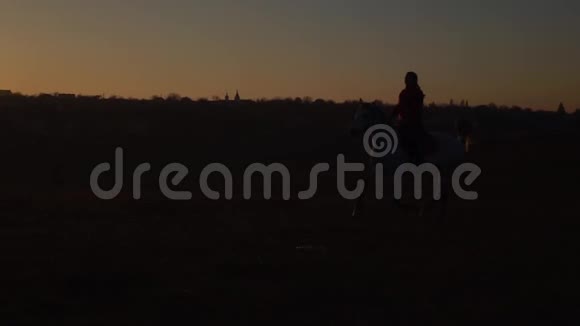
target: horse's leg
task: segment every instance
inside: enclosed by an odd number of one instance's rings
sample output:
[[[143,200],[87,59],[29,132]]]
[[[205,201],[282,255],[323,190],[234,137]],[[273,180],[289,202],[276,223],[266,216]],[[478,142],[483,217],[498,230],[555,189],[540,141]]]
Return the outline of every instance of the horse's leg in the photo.
[[[354,218],[362,216],[362,215],[364,208],[364,203],[367,192],[368,182],[369,179],[368,176],[365,179],[365,183],[361,194],[356,200],[355,206],[352,213],[352,217]]]
[[[357,199],[351,216],[354,218],[361,216],[364,208],[364,203],[367,192],[369,182],[375,174],[375,169],[374,160],[371,159],[369,162],[370,167],[371,168],[366,170],[368,171],[365,175],[363,191],[359,197]]]
[[[466,145],[465,152],[468,153],[470,152],[471,144],[472,146],[472,141],[471,136],[468,136],[466,140]]]
[[[442,184],[440,204],[439,216],[438,216],[441,220],[446,219],[448,208],[450,197],[451,190],[451,186],[450,179],[446,177],[442,179]]]
[[[422,218],[425,214],[426,208],[426,202],[421,200],[418,205],[418,217]]]
[[[356,201],[355,206],[352,213],[352,217],[355,218],[361,216],[363,209],[364,196],[366,191],[366,186],[365,189],[361,195]]]

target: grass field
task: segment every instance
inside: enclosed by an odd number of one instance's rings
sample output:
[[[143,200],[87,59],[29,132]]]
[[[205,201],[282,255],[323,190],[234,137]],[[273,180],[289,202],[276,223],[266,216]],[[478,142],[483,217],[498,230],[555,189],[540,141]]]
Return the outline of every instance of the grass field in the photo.
[[[294,325],[409,325],[469,323],[488,324],[499,317],[515,325],[535,321],[556,325],[566,321],[565,311],[577,309],[574,299],[578,298],[578,191],[580,152],[578,131],[520,128],[516,120],[497,128],[493,119],[483,117],[478,124],[476,143],[467,159],[479,165],[484,172],[472,188],[479,192],[479,200],[469,202],[453,198],[446,216],[418,216],[411,211],[398,208],[389,200],[371,201],[361,219],[350,218],[353,202],[342,199],[337,192],[335,171],[320,176],[320,190],[313,200],[299,201],[295,193],[308,187],[310,167],[319,162],[334,162],[341,152],[351,161],[363,160],[361,145],[347,133],[353,110],[345,107],[312,109],[287,107],[272,109],[251,106],[238,108],[186,109],[131,108],[115,110],[73,108],[60,111],[22,108],[0,111],[4,115],[0,205],[0,325],[56,324],[61,325],[183,325],[258,322]],[[273,200],[242,200],[241,176],[247,164],[282,162],[291,170],[293,199],[284,202],[276,189]],[[99,162],[112,162],[116,146],[125,151],[125,186],[120,196],[108,202],[95,198],[89,186],[89,174]],[[202,197],[197,179],[202,168],[211,161],[225,163],[235,176],[234,200],[211,201]],[[158,190],[157,179],[162,166],[176,161],[188,166],[191,175],[177,188],[194,192],[192,201],[175,202],[165,199]],[[151,162],[153,170],[144,176],[143,197],[139,202],[131,199],[131,172],[141,162]],[[453,121],[432,112],[431,127],[452,132]]]

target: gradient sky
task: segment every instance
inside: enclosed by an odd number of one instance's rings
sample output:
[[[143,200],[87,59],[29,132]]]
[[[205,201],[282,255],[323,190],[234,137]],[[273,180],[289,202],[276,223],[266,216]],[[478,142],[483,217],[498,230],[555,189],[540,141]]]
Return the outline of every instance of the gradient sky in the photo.
[[[245,98],[309,96],[339,100],[356,99],[395,101],[406,70],[418,71],[428,102],[448,102],[450,98],[469,100],[471,104],[495,103],[553,109],[562,101],[570,111],[580,106],[580,2],[576,0],[485,0],[346,1],[340,0],[249,1],[225,0],[124,0],[87,1],[83,0],[0,0],[0,89],[10,89],[30,94],[48,92],[118,95],[130,97],[147,97],[175,92],[193,98],[220,95],[238,89]]]

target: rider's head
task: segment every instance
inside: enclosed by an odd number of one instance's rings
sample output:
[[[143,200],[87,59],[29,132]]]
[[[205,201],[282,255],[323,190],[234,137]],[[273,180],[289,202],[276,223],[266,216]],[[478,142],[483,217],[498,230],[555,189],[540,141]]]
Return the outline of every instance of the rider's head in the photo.
[[[409,87],[414,87],[418,86],[418,75],[414,72],[408,72],[406,75],[405,80],[406,86]]]

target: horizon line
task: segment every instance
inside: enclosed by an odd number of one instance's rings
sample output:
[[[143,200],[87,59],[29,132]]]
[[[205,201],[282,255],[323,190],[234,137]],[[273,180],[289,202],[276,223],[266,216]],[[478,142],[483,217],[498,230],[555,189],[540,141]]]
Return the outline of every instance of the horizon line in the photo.
[[[3,96],[12,95],[30,97],[37,97],[45,95],[51,96],[66,95],[73,95],[76,97],[98,97],[101,99],[117,99],[147,101],[154,100],[158,98],[165,100],[173,96],[182,99],[188,99],[195,102],[203,101],[212,102],[226,102],[225,97],[217,96],[218,95],[193,97],[186,95],[182,95],[176,92],[169,92],[165,94],[152,95],[148,97],[138,97],[104,93],[96,94],[52,92],[26,93],[9,89],[0,89],[0,92],[4,91],[10,93]],[[314,102],[317,101],[332,102],[337,104],[353,102],[358,102],[362,99],[366,103],[374,103],[379,102],[384,105],[389,106],[398,105],[387,100],[379,99],[365,100],[361,98],[357,99],[350,99],[338,100],[306,95],[304,96],[282,96],[249,98],[241,98],[241,101],[251,101],[255,102],[266,101],[294,101],[298,100]],[[498,104],[492,101],[486,104],[476,103],[478,104],[470,104],[469,100],[461,99],[458,101],[452,98],[448,103],[432,101],[424,105],[426,108],[433,105],[437,106],[476,107],[495,107],[501,109],[513,109],[518,108],[523,110],[542,111],[552,112],[558,110],[558,108],[552,109],[525,106]],[[566,113],[573,113],[580,110],[580,108],[575,109],[566,109]],[[460,105],[461,102],[467,102],[467,105]],[[230,96],[229,102],[235,102]],[[450,101],[454,101],[453,105]]]

